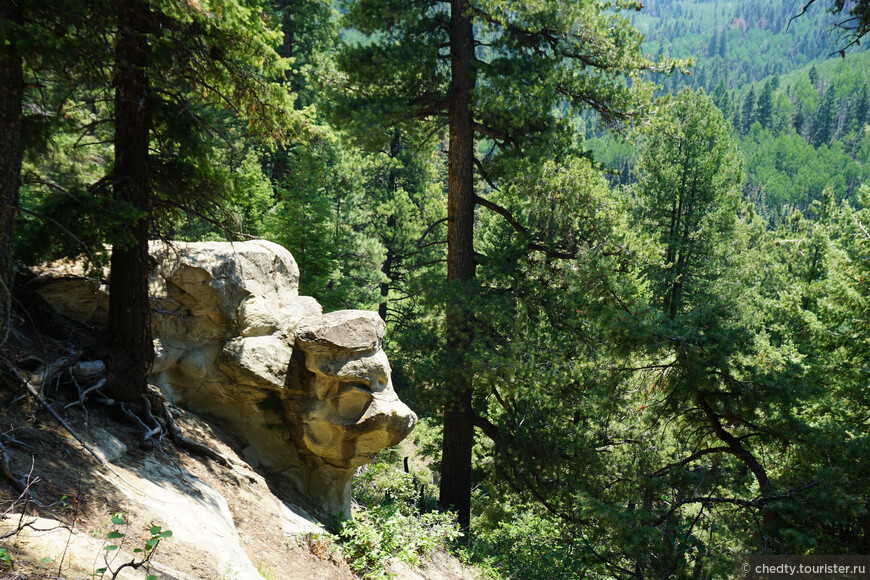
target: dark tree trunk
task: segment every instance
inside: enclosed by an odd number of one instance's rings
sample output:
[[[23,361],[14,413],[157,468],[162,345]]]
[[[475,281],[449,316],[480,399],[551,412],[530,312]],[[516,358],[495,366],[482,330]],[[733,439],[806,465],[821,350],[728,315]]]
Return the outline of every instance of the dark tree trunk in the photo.
[[[14,41],[7,46],[0,40],[0,326],[0,344],[4,343],[9,332],[13,275],[13,258],[12,249],[14,216],[18,203],[18,197],[22,159],[22,116],[23,82],[22,59]],[[12,0],[0,0],[0,22],[20,22],[21,16],[17,3]]]
[[[111,260],[109,323],[109,336],[119,349],[118,360],[114,361],[110,395],[121,400],[138,400],[146,392],[147,378],[153,362],[153,351],[148,290],[148,245],[150,218],[150,195],[148,171],[149,140],[151,123],[150,102],[147,70],[151,60],[150,48],[145,32],[148,13],[147,4],[141,0],[118,0],[115,4],[118,25],[117,42],[115,49],[115,150],[114,189],[118,198],[131,204],[144,215],[126,228],[130,240],[114,245]]]
[[[382,272],[387,279],[387,281],[380,284],[381,303],[379,305],[379,316],[386,322],[387,316],[389,292],[392,282],[391,278],[393,273],[393,268],[396,258],[392,243],[386,243],[387,253],[382,268]],[[391,139],[389,156],[391,160],[398,158],[401,149],[400,132],[395,130]],[[392,165],[389,171],[387,188],[390,196],[394,196],[397,189],[397,179],[396,170]],[[396,226],[396,215],[393,214],[388,217],[387,224],[387,235],[390,235],[394,230]],[[395,240],[394,236],[391,241]]]
[[[451,81],[448,110],[449,135],[448,177],[448,278],[459,289],[475,276],[473,237],[474,207],[474,136],[471,95],[475,84],[473,31],[467,0],[451,0],[450,44],[451,48]],[[440,503],[457,513],[461,527],[467,529],[470,523],[471,461],[474,430],[471,404],[472,396],[472,385],[466,357],[473,331],[467,305],[461,295],[448,304],[446,336],[448,353],[456,372],[451,376],[448,391],[451,398],[445,406],[441,474]]]
[[[389,280],[380,284],[381,301],[378,309],[379,315],[386,323],[387,317],[389,292],[391,284]],[[385,276],[390,279],[395,258],[391,248],[387,246],[387,253],[382,266],[382,271]],[[388,227],[395,227],[395,216],[388,217]]]
[[[863,520],[863,526],[864,538],[863,546],[862,550],[864,555],[870,555],[870,500],[865,505],[865,511]]]

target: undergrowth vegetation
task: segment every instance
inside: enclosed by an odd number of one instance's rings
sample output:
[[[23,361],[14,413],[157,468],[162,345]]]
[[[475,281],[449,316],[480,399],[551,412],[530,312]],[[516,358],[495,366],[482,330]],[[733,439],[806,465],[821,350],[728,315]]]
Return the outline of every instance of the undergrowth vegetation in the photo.
[[[377,579],[390,577],[385,568],[393,558],[413,566],[421,563],[423,559],[438,550],[449,550],[462,535],[453,514],[438,512],[431,477],[425,481],[418,474],[405,471],[396,448],[382,452],[378,460],[364,468],[354,482],[354,498],[362,508],[353,519],[343,524],[339,532],[345,555],[352,568],[366,578]],[[428,427],[422,426],[421,431],[426,432]]]

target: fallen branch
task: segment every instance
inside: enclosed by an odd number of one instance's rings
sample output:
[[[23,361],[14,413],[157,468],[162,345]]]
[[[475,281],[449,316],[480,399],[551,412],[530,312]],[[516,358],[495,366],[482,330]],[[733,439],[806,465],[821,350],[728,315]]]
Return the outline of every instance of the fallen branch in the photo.
[[[68,355],[60,357],[50,363],[44,363],[38,367],[37,371],[33,373],[29,379],[25,378],[19,369],[14,366],[10,365],[13,372],[31,394],[34,394],[41,399],[40,391],[53,379],[64,370],[77,360],[79,353],[70,352]]]
[[[18,373],[17,369],[13,369],[14,371],[22,381],[26,389],[55,419],[77,442],[103,466],[108,465],[71,427],[54,409],[35,388]]]
[[[0,539],[4,539],[15,536],[25,529],[28,528],[36,532],[50,532],[59,529],[72,531],[69,526],[62,524],[49,528],[38,528],[34,526],[34,521],[24,523],[22,517],[22,521],[13,531],[0,536]]]

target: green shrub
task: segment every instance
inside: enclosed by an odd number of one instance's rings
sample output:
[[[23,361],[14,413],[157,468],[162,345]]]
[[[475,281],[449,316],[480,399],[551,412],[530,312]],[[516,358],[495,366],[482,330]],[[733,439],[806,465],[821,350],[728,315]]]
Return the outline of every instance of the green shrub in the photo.
[[[344,524],[340,532],[345,554],[352,568],[364,577],[370,579],[387,578],[384,568],[389,559],[394,558],[413,565],[420,564],[420,558],[446,546],[462,535],[452,515],[435,512],[420,513],[399,501],[369,508]]]
[[[435,501],[431,485],[421,483],[413,474],[405,473],[402,469],[381,460],[369,465],[354,482],[354,495],[356,500],[367,507],[352,520],[344,523],[339,534],[342,540],[345,554],[353,570],[367,578],[387,578],[384,567],[392,557],[412,565],[419,564],[420,558],[446,546],[461,535],[453,516],[434,511]]]
[[[494,568],[509,578],[582,578],[586,567],[586,555],[580,542],[566,534],[556,520],[535,513],[531,509],[507,505],[507,511],[514,512],[493,524],[478,518],[474,526],[474,540],[465,555],[464,560],[475,565]]]

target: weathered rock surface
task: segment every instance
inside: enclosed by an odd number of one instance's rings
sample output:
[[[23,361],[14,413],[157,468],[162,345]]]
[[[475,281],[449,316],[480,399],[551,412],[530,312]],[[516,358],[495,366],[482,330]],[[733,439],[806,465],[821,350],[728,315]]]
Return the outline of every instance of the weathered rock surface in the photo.
[[[12,559],[12,567],[0,566],[0,578],[63,578],[69,580],[113,577],[115,571],[119,580],[143,580],[151,573],[161,580],[200,580],[213,579],[260,580],[264,577],[285,580],[350,580],[355,577],[338,553],[335,558],[318,550],[317,540],[325,530],[289,496],[277,498],[265,477],[251,470],[227,443],[228,436],[193,414],[179,411],[179,420],[186,432],[228,457],[230,465],[218,467],[170,447],[143,452],[137,445],[137,431],[116,422],[104,411],[86,413],[74,407],[65,412],[67,421],[107,465],[99,465],[70,434],[52,424],[17,422],[15,437],[28,444],[7,447],[12,470],[32,469],[35,482],[30,491],[47,509],[38,511],[0,485],[0,545]],[[141,550],[154,524],[173,534],[161,541],[146,568],[120,567],[126,563],[141,560]],[[14,394],[0,390],[0,414]],[[123,513],[124,525],[111,523],[111,516]],[[18,419],[14,413],[3,416],[5,426]],[[125,535],[108,540],[109,531],[119,531]],[[104,575],[94,572],[103,566],[111,569]],[[120,549],[112,551],[103,549],[113,543]]]
[[[385,327],[375,313],[349,310],[324,314],[315,299],[298,295],[299,270],[289,251],[268,241],[242,242],[154,243],[150,249],[158,264],[150,279],[156,358],[150,381],[173,403],[220,420],[245,443],[244,458],[253,466],[274,475],[309,499],[317,516],[327,520],[350,517],[350,481],[357,467],[370,461],[378,450],[397,444],[413,429],[417,416],[394,394],[389,363],[381,347]],[[89,280],[58,279],[41,281],[39,291],[49,302],[78,320],[102,323],[106,318],[106,288]]]

